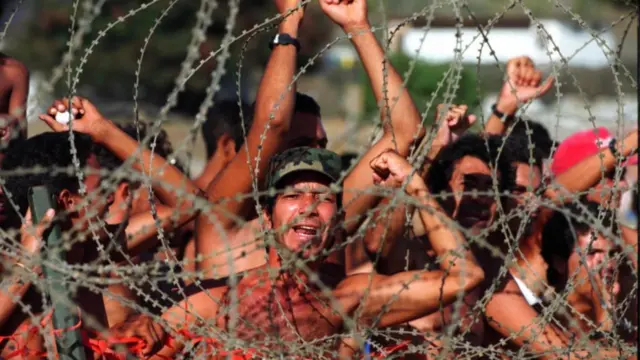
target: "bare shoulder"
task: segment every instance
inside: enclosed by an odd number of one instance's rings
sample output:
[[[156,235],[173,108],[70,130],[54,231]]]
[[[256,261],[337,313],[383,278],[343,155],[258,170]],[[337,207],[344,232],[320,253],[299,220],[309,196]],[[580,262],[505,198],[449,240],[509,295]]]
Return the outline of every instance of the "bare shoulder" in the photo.
[[[6,76],[13,79],[17,80],[29,76],[29,71],[25,64],[18,60],[7,55],[0,53],[0,71]]]

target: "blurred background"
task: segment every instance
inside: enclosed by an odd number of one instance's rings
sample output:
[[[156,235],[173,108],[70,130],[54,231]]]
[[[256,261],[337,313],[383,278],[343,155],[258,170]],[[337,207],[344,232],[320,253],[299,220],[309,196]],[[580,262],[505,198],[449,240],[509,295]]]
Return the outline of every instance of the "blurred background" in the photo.
[[[429,124],[447,86],[455,92],[455,102],[468,104],[477,115],[487,116],[501,86],[505,61],[512,57],[528,54],[546,74],[557,73],[559,87],[527,108],[526,116],[545,123],[558,141],[577,130],[602,125],[616,129],[636,126],[638,114],[637,90],[638,20],[636,3],[610,0],[525,0],[514,6],[507,0],[476,0],[455,10],[450,1],[396,0],[369,2],[372,24],[388,29],[377,33],[389,47],[389,58],[401,74],[413,70],[406,84]],[[31,87],[28,113],[31,135],[44,130],[36,117],[53,99],[67,94],[77,75],[77,92],[91,99],[108,116],[117,121],[125,122],[134,120],[134,93],[137,98],[140,119],[153,123],[174,86],[192,39],[199,9],[206,14],[206,36],[193,50],[194,66],[220,48],[230,13],[228,2],[220,2],[212,10],[194,0],[154,0],[146,2],[138,0],[0,0],[0,24],[5,24],[0,50],[24,62],[31,69]],[[329,147],[337,151],[359,151],[369,143],[379,121],[375,104],[357,55],[344,37],[325,51],[327,44],[343,36],[342,31],[324,17],[316,3],[307,8],[301,35],[301,66],[315,58],[298,82],[298,89],[311,95],[319,101],[330,138]],[[239,93],[244,100],[251,103],[269,53],[267,43],[275,31],[266,25],[258,34],[233,42],[215,100],[232,99]],[[164,126],[176,148],[185,141],[218,64],[215,57],[202,64],[186,83]],[[276,14],[275,7],[268,0],[241,0],[233,34],[237,36]],[[192,171],[197,173],[206,161],[202,141],[199,135],[196,144],[186,146],[193,155]],[[462,63],[459,79],[443,77],[450,69],[457,55]],[[146,50],[140,66],[138,91],[134,87],[142,47]],[[73,32],[74,50],[69,54],[68,47]],[[488,40],[488,47],[479,29]],[[81,63],[83,72],[76,72]],[[560,52],[547,51],[556,47]],[[432,96],[436,99],[429,109]]]

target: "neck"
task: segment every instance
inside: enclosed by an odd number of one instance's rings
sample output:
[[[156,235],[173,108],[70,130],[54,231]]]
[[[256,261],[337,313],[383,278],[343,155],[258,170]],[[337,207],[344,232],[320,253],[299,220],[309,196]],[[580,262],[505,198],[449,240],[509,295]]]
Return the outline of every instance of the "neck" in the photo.
[[[206,164],[204,169],[199,177],[195,180],[196,184],[202,189],[206,189],[208,187],[209,183],[213,181],[218,174],[225,168],[228,163],[226,159],[220,153],[216,152],[209,160]]]
[[[319,269],[321,262],[320,260],[317,260],[313,262],[305,262],[305,268],[307,269],[302,269],[295,267],[295,263],[293,264],[287,264],[287,271],[280,274],[286,276],[295,274],[297,278],[303,279],[307,279],[310,273],[317,273]],[[283,259],[274,247],[269,247],[267,267],[274,270],[278,270],[282,268],[283,263]]]
[[[519,250],[516,255],[516,266],[511,267],[510,271],[527,285],[536,295],[540,296],[544,291],[544,283],[547,282],[547,265],[542,257],[538,239],[540,236],[535,233],[526,238],[520,243]]]

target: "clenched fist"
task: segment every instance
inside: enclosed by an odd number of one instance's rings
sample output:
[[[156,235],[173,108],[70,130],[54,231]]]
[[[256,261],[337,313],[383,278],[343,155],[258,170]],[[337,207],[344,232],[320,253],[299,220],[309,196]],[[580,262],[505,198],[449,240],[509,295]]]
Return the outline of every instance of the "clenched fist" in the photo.
[[[498,99],[497,106],[499,111],[506,114],[513,114],[517,110],[518,104],[523,103],[542,96],[550,90],[554,82],[554,77],[550,76],[541,84],[542,72],[535,67],[532,60],[526,56],[522,56],[508,60],[506,68],[506,80],[502,88]]]
[[[407,184],[406,191],[408,194],[413,195],[420,191],[426,190],[426,186],[423,180],[413,169],[410,163],[404,158],[396,152],[392,150],[386,150],[371,161],[370,165],[373,170],[373,179],[374,183],[391,188],[398,188],[406,181],[408,177],[411,177]]]
[[[477,119],[476,115],[467,114],[468,109],[468,105],[458,105],[452,104],[446,112],[444,108],[445,104],[441,104],[437,106],[436,121],[436,126],[438,126],[438,131],[436,136],[436,140],[440,146],[445,146],[455,141],[474,124]]]

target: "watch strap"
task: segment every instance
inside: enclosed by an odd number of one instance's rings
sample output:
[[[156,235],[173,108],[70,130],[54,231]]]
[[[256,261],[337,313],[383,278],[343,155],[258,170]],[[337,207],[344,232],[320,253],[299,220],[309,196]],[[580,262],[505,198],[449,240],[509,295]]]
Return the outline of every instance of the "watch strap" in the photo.
[[[291,45],[295,46],[296,49],[299,53],[300,49],[300,42],[295,38],[288,34],[284,33],[278,33],[280,34],[276,34],[270,43],[270,49],[272,49],[276,46],[281,45]]]

